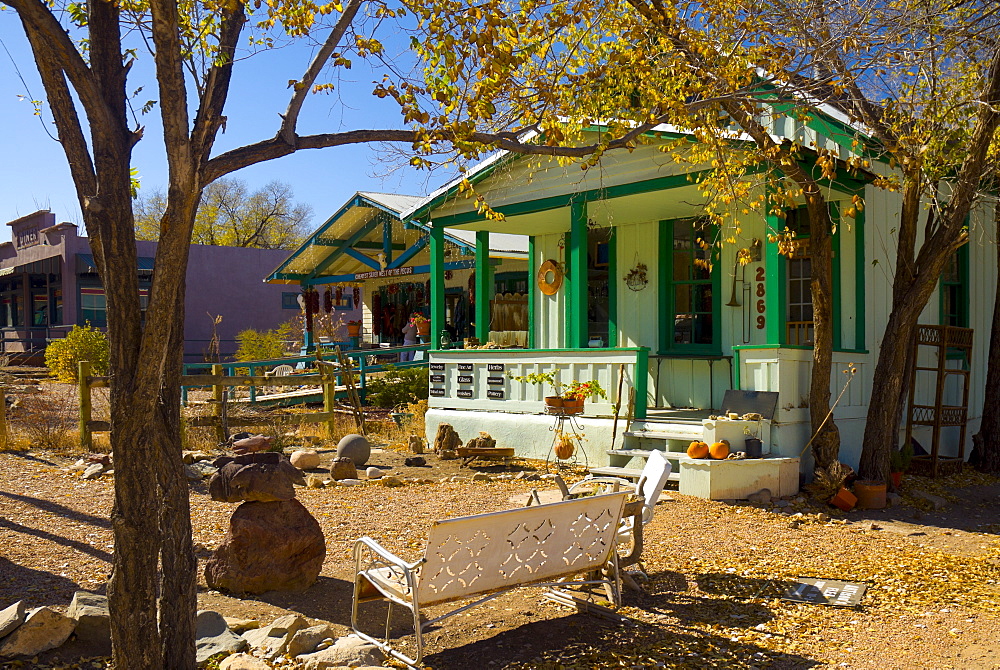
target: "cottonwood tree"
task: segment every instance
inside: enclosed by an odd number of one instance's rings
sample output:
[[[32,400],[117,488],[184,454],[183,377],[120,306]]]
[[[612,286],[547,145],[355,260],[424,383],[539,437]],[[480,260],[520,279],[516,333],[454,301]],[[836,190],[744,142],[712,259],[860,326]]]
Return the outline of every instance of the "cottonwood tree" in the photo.
[[[898,424],[905,359],[914,327],[950,255],[967,239],[963,226],[990,163],[990,149],[997,125],[997,87],[1000,70],[996,6],[989,2],[781,0],[771,3],[721,0],[663,3],[656,0],[580,0],[564,7],[524,1],[513,8],[498,0],[466,9],[456,0],[413,7],[431,38],[423,50],[429,64],[428,91],[445,115],[465,114],[512,130],[527,122],[541,129],[550,145],[579,139],[588,127],[599,126],[608,137],[640,142],[655,124],[672,124],[694,136],[701,148],[665,144],[678,161],[716,168],[703,182],[706,211],[725,227],[726,208],[772,212],[804,199],[810,220],[811,284],[815,331],[809,403],[815,461],[824,468],[837,459],[839,437],[829,415],[832,349],[832,239],[837,223],[829,218],[829,181],[841,172],[867,168],[877,187],[901,192],[902,203],[894,262],[893,303],[875,370],[861,464],[862,476],[884,481]],[[791,137],[774,138],[770,123],[786,115],[808,124],[815,106],[826,103],[846,114],[857,130],[824,128],[830,138],[850,149],[851,158],[842,162],[836,153]],[[765,166],[771,193],[763,199],[746,174]],[[392,93],[413,113],[422,103],[410,90]],[[865,205],[857,193],[844,213],[849,217]],[[740,230],[731,228],[719,238],[735,241]],[[461,94],[470,89],[477,93],[474,105]],[[921,221],[924,242],[916,249]],[[600,150],[586,164],[596,166]]]
[[[331,71],[349,66],[349,55],[383,58],[383,45],[361,26],[365,18],[374,25],[400,12],[378,1],[321,4],[296,0],[204,2],[94,0],[85,4],[39,0],[5,0],[18,17],[28,39],[62,148],[68,161],[99,274],[106,290],[110,357],[111,442],[116,472],[112,526],[116,548],[108,587],[114,666],[133,669],[193,668],[196,585],[187,484],[182,465],[179,427],[185,281],[189,250],[202,191],[209,184],[244,167],[304,150],[368,142],[398,142],[423,148],[446,142],[479,143],[515,150],[537,151],[514,137],[457,124],[430,134],[414,127],[419,118],[402,118],[399,128],[361,128],[320,134],[299,134],[299,114],[311,93],[328,88]],[[302,75],[290,85],[287,106],[269,137],[216,155],[213,150],[221,126],[240,112],[227,103],[233,69],[243,65],[247,47],[265,50],[285,38],[303,43]],[[140,314],[130,163],[133,147],[139,142],[161,142],[168,168],[168,181],[158,235],[154,277],[144,321]],[[154,81],[144,82],[146,92],[155,90],[163,136],[147,138],[130,113],[131,93],[141,86],[134,59],[148,43]]]
[[[296,203],[291,185],[275,180],[252,192],[244,180],[223,178],[209,184],[204,190],[199,204],[192,234],[192,243],[198,244],[273,249],[292,248],[298,245],[308,232],[308,225],[313,209],[306,204]],[[134,205],[136,237],[143,240],[156,240],[160,234],[160,224],[167,205],[165,192],[157,190],[147,194],[140,193]]]

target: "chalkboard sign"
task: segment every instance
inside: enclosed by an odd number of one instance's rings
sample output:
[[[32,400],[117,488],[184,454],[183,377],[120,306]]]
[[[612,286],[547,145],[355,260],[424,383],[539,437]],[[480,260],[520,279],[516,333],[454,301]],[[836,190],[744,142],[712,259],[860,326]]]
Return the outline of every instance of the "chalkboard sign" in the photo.
[[[473,397],[473,391],[470,389],[458,389],[457,392],[457,397],[461,398],[470,399]]]
[[[469,384],[473,383],[473,375],[459,375],[457,379],[459,384]]]
[[[505,394],[504,390],[498,389],[487,389],[487,398],[492,399],[505,399]]]
[[[442,363],[433,362],[429,364],[429,369],[432,371],[445,371],[445,365],[446,364]]]
[[[433,387],[429,389],[429,395],[435,397],[445,397],[445,389],[441,388],[435,388]]]

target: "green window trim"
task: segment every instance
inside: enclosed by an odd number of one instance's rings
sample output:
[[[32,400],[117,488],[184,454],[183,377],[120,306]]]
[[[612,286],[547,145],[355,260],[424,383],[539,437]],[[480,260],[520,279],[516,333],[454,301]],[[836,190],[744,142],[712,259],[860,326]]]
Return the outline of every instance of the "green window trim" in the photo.
[[[711,271],[708,279],[696,279],[674,280],[674,257],[675,251],[674,244],[674,229],[676,223],[691,221],[690,217],[660,221],[659,244],[660,258],[658,278],[661,293],[659,299],[661,316],[659,326],[660,351],[666,353],[693,353],[716,355],[721,353],[721,268],[714,246],[711,253],[712,263]],[[712,324],[711,343],[679,343],[675,341],[677,309],[675,287],[681,285],[706,285],[711,287],[712,301],[711,314]],[[710,314],[706,312],[688,311],[693,314]],[[691,328],[694,333],[695,325],[693,318]]]
[[[969,327],[970,288],[969,247],[967,242],[955,252],[948,265],[942,273],[939,282],[939,324],[944,325],[956,326],[965,328]]]

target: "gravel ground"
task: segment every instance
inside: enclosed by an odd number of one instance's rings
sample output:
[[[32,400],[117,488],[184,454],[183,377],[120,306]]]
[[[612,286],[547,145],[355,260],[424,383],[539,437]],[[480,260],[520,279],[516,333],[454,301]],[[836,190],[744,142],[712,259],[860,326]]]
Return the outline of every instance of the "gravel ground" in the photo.
[[[631,622],[623,627],[543,601],[538,590],[521,589],[444,622],[429,632],[427,666],[437,669],[682,667],[699,668],[1000,668],[1000,513],[995,502],[1000,489],[999,479],[969,473],[944,480],[906,478],[902,506],[876,512],[845,514],[794,499],[785,508],[707,501],[666,491],[646,534],[644,593],[626,592],[623,613]],[[430,525],[436,519],[506,509],[523,504],[531,488],[554,488],[550,482],[470,481],[476,470],[502,471],[504,467],[469,468],[428,455],[429,468],[406,468],[401,462],[406,455],[388,447],[370,461],[404,477],[433,477],[437,483],[388,488],[375,485],[298,490],[299,499],[321,523],[329,551],[319,581],[305,593],[269,593],[247,599],[208,590],[200,576],[199,607],[265,622],[292,610],[347,634],[350,622],[353,540],[367,534],[405,558],[419,557]],[[16,600],[65,608],[76,589],[103,591],[113,550],[109,519],[113,495],[113,475],[87,482],[64,470],[77,456],[37,448],[0,452],[0,609]],[[779,598],[791,579],[801,576],[865,582],[869,588],[860,607],[848,609],[790,603]],[[206,560],[222,538],[235,505],[211,501],[203,482],[191,487],[192,520],[200,575]],[[73,387],[43,384],[47,392],[72,405]],[[942,510],[913,495],[919,489],[942,497],[948,502]],[[55,663],[55,651],[37,662]],[[465,481],[439,482],[458,473]],[[539,465],[519,462],[515,470]]]

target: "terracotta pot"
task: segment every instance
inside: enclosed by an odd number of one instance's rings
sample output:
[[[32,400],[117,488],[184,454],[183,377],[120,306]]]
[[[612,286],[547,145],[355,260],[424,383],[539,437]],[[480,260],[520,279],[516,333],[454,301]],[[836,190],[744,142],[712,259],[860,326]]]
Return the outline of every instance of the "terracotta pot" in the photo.
[[[857,505],[859,509],[882,509],[886,507],[886,484],[883,482],[867,481],[856,481],[854,485],[854,492],[857,497]]]
[[[548,396],[544,399],[546,405],[550,407],[563,407],[564,399],[560,396]]]
[[[429,337],[430,329],[430,321],[417,324],[417,333],[419,337],[424,338]]]
[[[902,477],[903,473],[901,472],[891,472],[890,475],[894,488],[898,490],[901,486]]]
[[[584,403],[584,398],[563,398],[562,405],[564,414],[578,414],[583,411]]]
[[[348,336],[352,338],[359,337],[361,332],[361,324],[347,324],[347,330]]]
[[[843,487],[837,493],[830,501],[831,504],[846,512],[852,510],[857,503],[858,499],[852,492]]]

